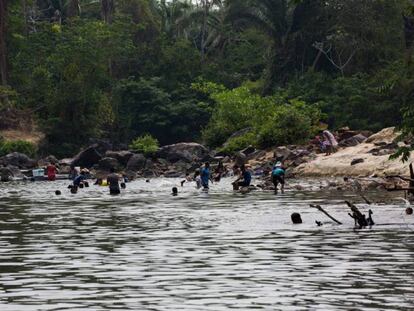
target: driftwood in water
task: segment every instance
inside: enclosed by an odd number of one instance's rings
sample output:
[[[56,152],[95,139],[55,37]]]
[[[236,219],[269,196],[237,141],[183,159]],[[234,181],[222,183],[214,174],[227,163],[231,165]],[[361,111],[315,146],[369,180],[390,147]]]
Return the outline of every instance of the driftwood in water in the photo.
[[[387,188],[385,189],[389,192],[407,191],[414,191],[414,188]]]
[[[407,188],[396,188],[398,187],[392,188],[386,188],[387,191],[407,191],[409,194],[414,195],[414,170],[412,162],[409,166],[410,176],[410,178],[405,177],[400,175],[390,175],[385,178],[398,178],[404,181],[409,182],[409,187]]]
[[[414,174],[413,164],[411,163],[409,167],[410,173],[410,178],[411,180],[409,184],[409,188],[413,189],[413,190],[409,190],[408,193],[412,195],[414,195]]]
[[[367,199],[363,194],[360,194],[360,195],[362,198],[366,203],[366,204],[370,205],[373,203]]]
[[[310,206],[317,209],[323,213],[335,222],[341,225],[343,224],[337,220],[329,214],[319,205],[313,205],[311,204]]]
[[[348,213],[349,216],[355,220],[355,225],[358,224],[360,228],[368,226],[369,224],[367,220],[365,215],[360,212],[360,211],[355,205],[348,201],[345,201],[346,204],[351,208],[352,214],[350,213]],[[372,221],[372,218],[371,219]]]

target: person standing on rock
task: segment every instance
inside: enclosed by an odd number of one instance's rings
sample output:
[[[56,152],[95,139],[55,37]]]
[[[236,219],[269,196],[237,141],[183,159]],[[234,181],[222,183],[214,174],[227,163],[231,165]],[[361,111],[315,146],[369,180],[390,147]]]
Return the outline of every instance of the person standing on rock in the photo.
[[[115,169],[114,168],[110,168],[110,173],[107,177],[107,182],[109,186],[110,194],[112,195],[116,195],[120,194],[120,190],[119,181],[120,177],[119,175],[115,173]]]
[[[56,167],[53,163],[49,163],[46,168],[48,179],[50,181],[55,181],[56,179],[56,175],[58,171]]]
[[[204,189],[207,190],[209,189],[209,182],[211,179],[210,167],[210,163],[208,162],[206,162],[204,166],[201,170],[201,174],[200,175],[201,179],[201,183]]]
[[[336,152],[338,145],[338,143],[334,135],[328,130],[324,130],[322,133],[325,140],[324,139],[324,143],[326,147],[326,156],[330,155],[335,152]]]
[[[281,186],[281,192],[284,193],[285,177],[285,170],[283,167],[281,162],[277,162],[274,167],[272,171],[272,181],[274,185],[275,189],[275,194],[279,193],[278,192],[278,185],[280,182]]]

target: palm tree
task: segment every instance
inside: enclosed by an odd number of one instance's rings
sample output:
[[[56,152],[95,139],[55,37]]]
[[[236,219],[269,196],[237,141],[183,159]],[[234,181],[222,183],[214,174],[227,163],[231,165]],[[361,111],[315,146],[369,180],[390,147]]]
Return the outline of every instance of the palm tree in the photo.
[[[166,34],[169,38],[174,39],[181,37],[187,37],[187,33],[185,31],[187,25],[181,22],[193,11],[193,7],[190,1],[186,0],[182,1],[178,0],[167,2],[165,0],[161,0],[157,8],[158,15],[160,16],[161,22],[161,31]]]
[[[289,69],[289,65],[292,60],[290,56],[290,51],[295,34],[299,31],[297,23],[301,22],[295,17],[301,7],[300,1],[288,0],[228,0],[227,17],[239,30],[245,27],[255,27],[262,31],[268,36],[269,40],[270,49],[267,56],[268,60],[267,68],[265,74],[265,84],[263,93],[268,95],[278,83],[285,83]]]
[[[204,61],[208,51],[208,47],[214,40],[215,35],[213,35],[214,30],[217,30],[219,25],[224,18],[220,19],[220,13],[223,8],[223,0],[199,0],[194,3],[190,0],[175,0],[169,3],[163,0],[161,3],[162,10],[163,28],[174,32],[173,38],[174,37],[182,36],[189,40],[193,41],[200,51],[202,63]]]

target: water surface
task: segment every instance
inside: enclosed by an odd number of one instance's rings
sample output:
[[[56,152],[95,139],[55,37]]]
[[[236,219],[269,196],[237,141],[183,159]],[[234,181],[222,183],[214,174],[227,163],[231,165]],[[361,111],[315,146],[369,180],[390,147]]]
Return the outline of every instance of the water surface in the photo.
[[[185,185],[178,197],[170,196],[171,188],[180,182],[176,179],[159,179],[146,183],[143,179],[128,184],[125,193],[112,198],[104,187],[92,186],[73,196],[66,188],[67,181],[5,184],[0,185],[0,311],[53,310],[273,310],[414,310],[414,217],[405,216],[403,202],[396,200],[372,207],[377,225],[370,229],[354,230],[344,199],[362,201],[355,194],[336,192],[300,192],[292,190],[278,196],[265,192],[260,192],[243,195],[232,192],[229,179],[212,187],[209,193],[200,192],[191,185]],[[322,204],[332,215],[345,223],[341,226],[335,225],[321,213],[309,207],[310,203]],[[290,224],[291,212],[300,212],[304,221],[301,225]],[[324,221],[323,227],[316,227],[315,220]],[[64,194],[58,197],[53,193],[58,188]],[[378,199],[380,194],[372,193],[371,198]],[[361,205],[361,210],[366,212],[368,207]]]

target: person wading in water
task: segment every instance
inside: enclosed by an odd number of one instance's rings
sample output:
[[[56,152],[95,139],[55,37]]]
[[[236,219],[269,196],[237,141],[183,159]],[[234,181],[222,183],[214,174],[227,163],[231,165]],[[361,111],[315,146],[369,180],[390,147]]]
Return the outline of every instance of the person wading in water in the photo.
[[[120,190],[119,181],[120,177],[119,175],[115,173],[115,169],[111,167],[110,172],[110,173],[107,177],[107,182],[109,186],[110,194],[112,195],[116,195],[120,194]]]

